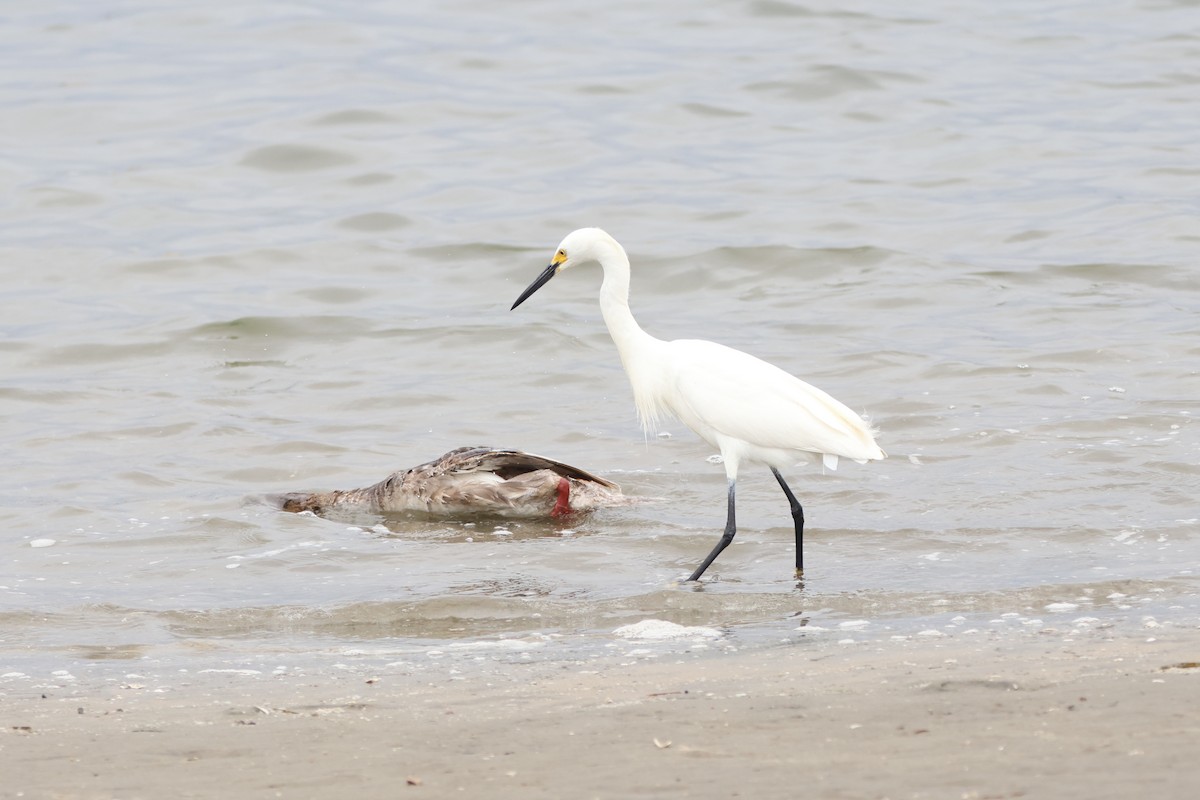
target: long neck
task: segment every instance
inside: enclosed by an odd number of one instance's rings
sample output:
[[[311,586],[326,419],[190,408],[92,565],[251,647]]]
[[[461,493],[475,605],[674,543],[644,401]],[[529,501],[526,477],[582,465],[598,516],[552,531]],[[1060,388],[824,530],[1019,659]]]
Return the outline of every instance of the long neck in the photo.
[[[600,293],[601,311],[630,382],[639,416],[645,429],[650,431],[662,415],[670,411],[663,396],[661,383],[664,378],[662,367],[662,350],[667,344],[648,334],[638,325],[629,308],[630,266],[627,256],[619,244],[613,241],[611,249],[600,261],[605,273]]]
[[[604,276],[600,292],[600,304],[603,317],[627,371],[641,353],[658,341],[641,329],[631,312],[628,303],[630,284],[630,266],[627,255],[619,243],[612,241],[610,251],[601,260]]]

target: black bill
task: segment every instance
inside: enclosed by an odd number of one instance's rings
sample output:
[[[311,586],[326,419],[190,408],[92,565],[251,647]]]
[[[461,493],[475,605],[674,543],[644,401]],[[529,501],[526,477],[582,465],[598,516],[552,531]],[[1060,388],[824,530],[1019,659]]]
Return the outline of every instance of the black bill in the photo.
[[[552,263],[526,288],[509,309],[512,311],[556,275],[560,265]]]

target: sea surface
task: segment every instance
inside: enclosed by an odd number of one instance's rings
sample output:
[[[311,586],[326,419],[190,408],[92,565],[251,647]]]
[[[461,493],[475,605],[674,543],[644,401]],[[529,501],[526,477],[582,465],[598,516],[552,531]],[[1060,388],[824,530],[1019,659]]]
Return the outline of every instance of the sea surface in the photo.
[[[0,673],[9,682],[180,669],[444,668],[445,662],[643,657],[719,648],[873,645],[938,637],[1153,635],[1200,626],[1200,14],[1196,2],[786,2],[231,2],[47,2],[7,5],[0,18]],[[725,476],[710,447],[673,420],[645,434],[597,306],[598,268],[572,269],[513,312],[509,307],[571,229],[600,225],[624,243],[633,263],[632,307],[644,328],[660,338],[710,338],[761,356],[828,391],[877,425],[887,461],[787,471],[809,517],[805,581],[795,581],[789,508],[766,467],[743,466],[739,482],[739,535],[698,587],[682,582],[714,544],[724,520]],[[365,486],[460,445],[518,447],[611,477],[640,503],[565,521],[434,520],[403,516],[332,520],[278,511],[273,492]]]

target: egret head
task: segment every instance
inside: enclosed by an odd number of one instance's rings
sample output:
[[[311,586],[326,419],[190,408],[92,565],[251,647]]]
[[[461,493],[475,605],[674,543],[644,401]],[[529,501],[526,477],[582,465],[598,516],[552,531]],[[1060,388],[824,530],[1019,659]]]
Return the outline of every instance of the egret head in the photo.
[[[566,236],[559,245],[550,263],[545,269],[522,293],[509,309],[513,310],[561,271],[579,264],[599,260],[605,249],[619,246],[611,236],[599,228],[583,228],[574,231]]]

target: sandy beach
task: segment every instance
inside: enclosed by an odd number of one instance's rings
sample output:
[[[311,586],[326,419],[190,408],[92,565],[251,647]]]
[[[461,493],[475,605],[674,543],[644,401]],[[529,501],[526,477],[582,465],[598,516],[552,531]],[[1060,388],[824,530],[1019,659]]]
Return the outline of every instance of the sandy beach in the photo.
[[[0,741],[5,797],[72,798],[257,797],[812,797],[829,798],[1192,797],[1200,780],[1196,743],[1200,725],[1200,637],[1193,631],[1171,631],[1168,636],[1061,641],[1026,637],[1016,642],[917,642],[846,646],[827,643],[606,665],[511,663],[436,677],[335,672],[307,678],[195,673],[168,692],[132,683],[6,692]]]

